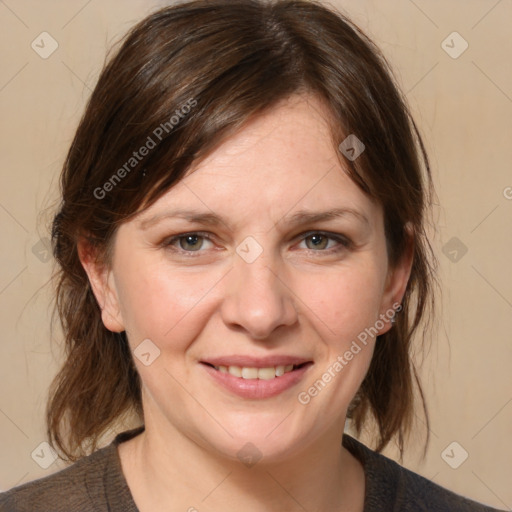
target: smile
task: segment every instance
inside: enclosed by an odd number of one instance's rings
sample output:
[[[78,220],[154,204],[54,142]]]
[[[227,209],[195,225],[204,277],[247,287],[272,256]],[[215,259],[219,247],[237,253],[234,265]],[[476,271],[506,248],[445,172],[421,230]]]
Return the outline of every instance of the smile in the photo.
[[[298,384],[302,379],[313,363],[310,361],[297,364],[285,364],[260,366],[216,365],[204,362],[200,365],[207,373],[214,383],[222,389],[245,399],[259,399],[270,398],[279,394]]]

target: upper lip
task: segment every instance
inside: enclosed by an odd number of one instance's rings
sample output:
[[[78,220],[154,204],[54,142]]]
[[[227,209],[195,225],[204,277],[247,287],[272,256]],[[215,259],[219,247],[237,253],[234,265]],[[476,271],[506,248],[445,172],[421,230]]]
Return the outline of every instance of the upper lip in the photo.
[[[290,355],[260,357],[239,355],[233,355],[229,356],[223,356],[208,358],[200,361],[215,366],[234,366],[245,367],[264,368],[291,365],[289,364],[298,365],[309,362],[313,362],[309,359]]]

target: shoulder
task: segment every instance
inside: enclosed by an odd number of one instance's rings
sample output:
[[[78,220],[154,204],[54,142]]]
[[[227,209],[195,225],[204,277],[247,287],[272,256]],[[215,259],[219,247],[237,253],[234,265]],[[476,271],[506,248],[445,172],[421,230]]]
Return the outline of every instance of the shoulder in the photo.
[[[400,480],[400,499],[403,506],[399,510],[431,510],[457,512],[495,512],[498,510],[491,507],[477,502],[464,497],[438,485],[418,474],[399,466]]]
[[[0,495],[0,512],[50,511],[55,512],[73,511],[80,512],[88,510],[108,510],[102,507],[102,481],[109,470],[109,462],[112,458],[112,445],[79,460],[71,466],[46,477],[16,487]]]
[[[397,512],[421,511],[452,512],[496,512],[496,509],[474,501],[457,494],[403,467],[394,461],[370,449],[355,439],[345,434],[343,438],[343,445],[357,457],[361,460],[365,471],[366,481],[365,510],[379,511],[390,510]]]
[[[134,435],[139,429],[119,434],[111,444],[79,460],[69,467],[43,478],[22,485],[0,494],[0,512],[63,512],[117,511],[122,512],[132,511],[137,512],[135,508],[129,508],[128,504],[132,504],[128,488],[123,476],[117,451],[117,444],[128,435]],[[112,507],[112,503],[119,504]]]

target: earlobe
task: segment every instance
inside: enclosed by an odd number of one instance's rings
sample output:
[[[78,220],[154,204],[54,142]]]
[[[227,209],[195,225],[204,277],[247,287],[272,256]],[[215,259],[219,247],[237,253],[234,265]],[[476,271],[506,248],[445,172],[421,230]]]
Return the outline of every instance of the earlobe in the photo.
[[[125,330],[120,308],[117,290],[115,284],[111,270],[104,264],[100,262],[97,256],[96,251],[87,240],[81,239],[78,243],[78,253],[80,261],[88,277],[91,288],[101,311],[102,321],[106,329],[115,332],[121,332]]]

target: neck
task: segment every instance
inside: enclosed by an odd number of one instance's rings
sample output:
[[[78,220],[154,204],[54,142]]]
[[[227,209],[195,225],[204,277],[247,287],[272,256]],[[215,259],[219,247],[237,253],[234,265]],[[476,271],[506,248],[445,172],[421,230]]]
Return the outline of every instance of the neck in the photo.
[[[337,426],[320,439],[297,451],[285,460],[266,462],[265,457],[253,465],[222,457],[218,454],[201,446],[176,430],[163,430],[146,426],[146,430],[135,438],[120,445],[119,450],[124,472],[136,504],[141,512],[156,510],[166,511],[175,510],[193,511],[237,509],[247,512],[280,512],[284,509],[291,512],[318,511],[334,510],[339,511],[362,511],[364,500],[364,471],[359,461],[341,445],[343,430]]]

